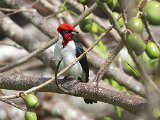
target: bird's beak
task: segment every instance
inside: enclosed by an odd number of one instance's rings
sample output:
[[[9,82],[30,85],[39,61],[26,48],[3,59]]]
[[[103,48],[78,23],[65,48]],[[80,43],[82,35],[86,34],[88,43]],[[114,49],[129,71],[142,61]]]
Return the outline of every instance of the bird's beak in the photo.
[[[72,33],[73,34],[78,34],[79,32],[77,30],[73,30]]]

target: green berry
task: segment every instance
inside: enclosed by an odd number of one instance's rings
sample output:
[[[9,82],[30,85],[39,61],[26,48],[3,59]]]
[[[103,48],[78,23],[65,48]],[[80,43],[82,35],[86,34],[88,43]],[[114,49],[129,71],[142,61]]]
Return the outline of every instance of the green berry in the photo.
[[[145,50],[149,58],[154,59],[156,59],[160,57],[160,51],[156,44],[153,42],[149,42],[146,46],[146,50]]]
[[[139,56],[140,55],[143,53],[146,47],[146,46],[140,35],[136,33],[132,33],[129,35],[128,36],[127,42],[126,40],[128,46],[135,52],[135,54]]]
[[[136,16],[137,14],[137,9],[136,8],[132,8],[128,10],[127,11],[127,18],[129,19]]]
[[[160,25],[160,2],[156,1],[152,0],[154,1],[151,1],[147,2],[146,6],[144,10],[146,14],[147,18],[147,20],[148,20],[150,24],[155,25]]]
[[[99,29],[98,28],[99,26],[95,23],[93,21],[91,32],[96,33],[97,33]]]
[[[37,120],[37,116],[35,112],[33,111],[29,111],[28,109],[25,113],[25,120]]]
[[[24,99],[25,102],[28,109],[36,109],[38,107],[39,103],[38,98],[33,94],[29,94],[25,96]]]
[[[142,33],[143,31],[143,23],[141,19],[137,17],[133,17],[131,18],[130,18],[127,24],[127,28],[133,32],[138,33]]]
[[[118,2],[117,0],[112,0],[107,3],[107,4],[111,10],[115,10],[114,9],[116,6]]]
[[[81,30],[81,31],[86,33],[91,31],[93,22],[92,23],[92,19],[85,19],[81,21],[79,25],[79,26]]]
[[[78,0],[79,3],[84,4],[85,4],[86,0]]]
[[[124,21],[122,17],[120,17],[120,19],[118,21],[119,26],[122,27],[123,27],[124,23]],[[121,15],[119,13],[115,12],[113,12],[113,17],[114,15],[115,19],[119,19],[117,18]]]

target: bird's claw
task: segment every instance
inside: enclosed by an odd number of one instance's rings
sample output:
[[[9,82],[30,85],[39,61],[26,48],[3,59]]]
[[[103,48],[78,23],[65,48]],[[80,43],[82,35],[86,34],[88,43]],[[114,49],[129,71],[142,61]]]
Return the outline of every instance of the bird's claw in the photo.
[[[69,80],[73,80],[74,78],[75,77],[71,76],[68,75],[64,77],[64,79]]]

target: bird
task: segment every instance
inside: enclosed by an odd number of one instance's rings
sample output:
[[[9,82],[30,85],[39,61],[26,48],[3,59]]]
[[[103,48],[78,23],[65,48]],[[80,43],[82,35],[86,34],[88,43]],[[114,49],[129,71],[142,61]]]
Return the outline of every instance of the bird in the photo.
[[[54,54],[55,64],[58,65],[59,61],[57,60],[61,60],[59,67],[59,70],[61,70],[68,66],[69,65],[78,57],[84,52],[84,50],[80,42],[76,39],[75,38],[75,34],[79,33],[78,32],[72,25],[65,23],[61,24],[60,24],[57,29],[58,33],[58,39],[55,45]],[[67,71],[64,74],[64,76],[71,76],[72,78],[80,80],[80,81],[85,83],[89,82],[89,68],[87,59],[86,55],[81,59],[73,66]],[[97,103],[97,101],[92,100],[85,98],[84,97],[84,101],[86,104],[90,104]]]

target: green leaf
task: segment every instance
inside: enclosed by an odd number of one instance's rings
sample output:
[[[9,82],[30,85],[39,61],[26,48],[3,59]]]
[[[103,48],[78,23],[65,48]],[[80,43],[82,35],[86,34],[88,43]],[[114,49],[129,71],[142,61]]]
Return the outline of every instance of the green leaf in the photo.
[[[105,117],[104,120],[114,120],[110,117]]]

